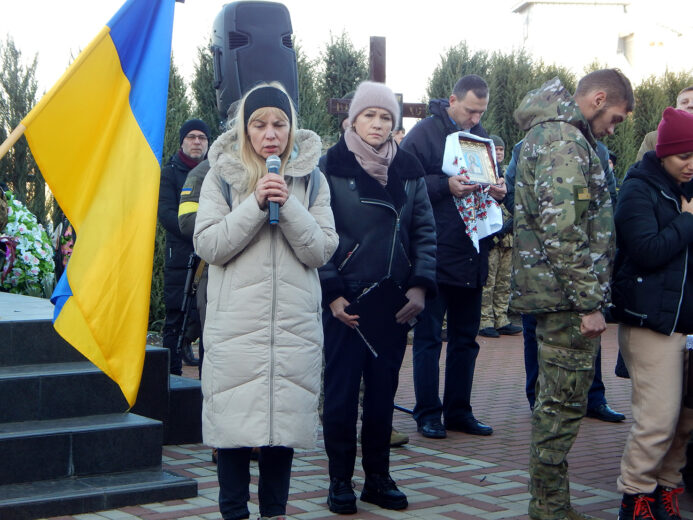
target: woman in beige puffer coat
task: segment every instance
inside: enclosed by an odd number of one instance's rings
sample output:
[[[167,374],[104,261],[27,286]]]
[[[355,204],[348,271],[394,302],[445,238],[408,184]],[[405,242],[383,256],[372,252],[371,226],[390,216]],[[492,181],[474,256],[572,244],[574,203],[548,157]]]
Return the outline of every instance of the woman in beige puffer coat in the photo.
[[[202,186],[193,242],[198,255],[209,264],[207,316],[204,333],[206,351],[202,371],[204,443],[219,448],[218,463],[221,514],[228,520],[247,518],[250,447],[260,446],[260,513],[265,518],[285,514],[293,447],[312,448],[317,440],[317,415],[323,336],[321,318],[321,290],[316,268],[328,262],[338,243],[330,203],[329,188],[322,174],[313,177],[320,182],[317,198],[309,205],[311,172],[315,169],[322,149],[319,137],[311,131],[295,129],[296,114],[283,88],[278,83],[254,88],[241,100],[234,128],[218,138],[208,153],[211,167]],[[271,154],[281,157],[280,175],[267,174],[265,161]],[[280,206],[278,225],[268,223],[268,202],[277,202]]]

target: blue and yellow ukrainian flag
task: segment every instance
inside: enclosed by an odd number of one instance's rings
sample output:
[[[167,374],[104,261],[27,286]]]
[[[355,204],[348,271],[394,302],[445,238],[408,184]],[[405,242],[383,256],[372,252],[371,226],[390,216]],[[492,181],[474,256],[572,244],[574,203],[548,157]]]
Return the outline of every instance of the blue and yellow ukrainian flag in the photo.
[[[78,236],[69,264],[52,297],[55,307],[54,326],[58,333],[118,384],[131,407],[135,402],[140,382],[145,352],[161,158],[164,134],[174,6],[175,0],[128,0],[22,122],[31,150],[46,181]]]

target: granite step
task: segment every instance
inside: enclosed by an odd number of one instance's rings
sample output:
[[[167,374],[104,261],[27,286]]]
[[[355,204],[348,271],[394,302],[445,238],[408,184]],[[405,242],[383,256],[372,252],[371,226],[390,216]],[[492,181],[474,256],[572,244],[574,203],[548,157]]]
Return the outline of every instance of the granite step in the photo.
[[[168,421],[164,431],[164,445],[202,443],[202,394],[200,381],[180,376],[170,375],[170,405]]]
[[[13,405],[0,407],[0,423],[11,422],[55,419],[85,415],[107,414],[127,411],[128,406],[118,386],[96,366],[86,360],[66,363],[32,364],[0,367],[0,402]]]
[[[31,364],[39,364],[84,361],[85,357],[68,343],[55,331],[51,320],[44,319],[30,320],[19,320],[11,321],[7,319],[0,319],[0,337],[2,341],[0,348],[0,366],[11,366]]]
[[[0,485],[0,519],[5,520],[31,520],[45,517],[74,515],[111,509],[146,503],[162,502],[168,500],[191,498],[197,496],[197,481],[162,470],[149,470],[117,473],[113,474],[44,481],[20,484]]]
[[[128,413],[87,416],[43,421],[27,421],[0,424],[0,485],[118,472],[141,470],[160,470],[162,450],[162,422]]]

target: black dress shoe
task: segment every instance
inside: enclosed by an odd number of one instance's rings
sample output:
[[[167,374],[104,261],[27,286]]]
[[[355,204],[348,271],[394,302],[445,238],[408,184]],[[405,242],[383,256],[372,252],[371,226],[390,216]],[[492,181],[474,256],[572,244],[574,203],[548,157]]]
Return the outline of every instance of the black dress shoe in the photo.
[[[375,504],[385,509],[400,510],[408,507],[408,501],[406,495],[399,490],[389,474],[367,474],[365,480],[364,486],[360,497],[362,501]]]
[[[463,432],[472,435],[490,436],[493,432],[493,428],[477,420],[477,419],[473,417],[463,421],[446,421],[445,426],[447,430]]]
[[[609,405],[605,403],[595,408],[588,408],[586,412],[586,416],[592,418],[607,422],[612,422],[616,423],[625,420],[625,415],[615,411],[608,406]]]
[[[446,432],[445,428],[439,419],[432,419],[424,421],[417,429],[424,437],[438,439],[446,438]]]
[[[519,333],[523,331],[523,328],[519,326],[510,323],[506,325],[497,329],[496,329],[499,334],[504,335],[514,335]]]
[[[332,477],[330,481],[330,485],[328,493],[327,502],[330,511],[337,514],[355,514],[357,511],[355,494],[353,490],[353,485],[351,479],[343,479],[336,477]]]
[[[495,328],[491,327],[486,327],[479,330],[478,335],[485,337],[494,338],[499,338],[500,334]]]

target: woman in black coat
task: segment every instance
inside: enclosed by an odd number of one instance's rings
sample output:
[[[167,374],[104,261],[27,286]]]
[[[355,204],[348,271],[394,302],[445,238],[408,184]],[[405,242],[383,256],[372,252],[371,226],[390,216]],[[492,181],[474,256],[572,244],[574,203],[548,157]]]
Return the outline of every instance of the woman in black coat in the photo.
[[[619,346],[631,377],[633,425],[625,446],[617,486],[623,497],[619,518],[679,519],[677,494],[682,491],[680,469],[685,463],[685,449],[693,424],[693,411],[683,406],[684,373],[687,361],[686,336],[693,331],[693,182],[693,114],[667,107],[659,126],[656,152],[649,152],[630,169],[621,189],[615,215],[618,247],[612,283],[614,314],[619,322]]]
[[[356,513],[356,500],[351,481],[355,464],[359,385],[362,375],[364,380],[362,428],[362,463],[366,477],[361,499],[389,509],[403,509],[408,505],[406,496],[398,489],[389,474],[389,447],[394,399],[407,338],[407,326],[423,309],[427,291],[435,291],[435,225],[425,186],[423,169],[415,157],[398,148],[392,137],[392,130],[399,117],[399,106],[392,91],[383,84],[364,82],[359,86],[350,105],[349,125],[340,141],[327,152],[324,172],[329,183],[339,245],[330,262],[319,270],[323,293],[325,344],[325,356],[323,428],[331,482],[327,501],[331,511],[343,514]],[[358,327],[365,317],[347,312],[347,308],[365,289],[387,277],[391,278],[403,291],[409,302],[382,320],[392,322],[388,335],[371,345],[377,353],[377,357],[360,335]]]

